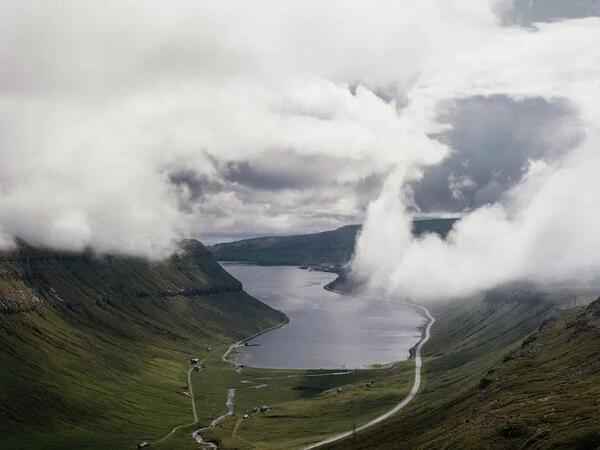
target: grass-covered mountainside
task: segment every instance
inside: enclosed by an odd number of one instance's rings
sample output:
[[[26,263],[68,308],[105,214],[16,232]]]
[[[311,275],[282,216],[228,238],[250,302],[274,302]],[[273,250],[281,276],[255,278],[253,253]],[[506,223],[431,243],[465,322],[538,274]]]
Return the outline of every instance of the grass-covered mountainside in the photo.
[[[352,256],[357,236],[361,229],[360,225],[349,225],[330,231],[318,233],[301,235],[264,237],[219,244],[208,247],[218,260],[242,262],[264,265],[314,265],[327,264],[339,266],[348,263]],[[415,235],[421,235],[427,233],[435,233],[445,237],[449,232],[457,219],[447,218],[439,218],[437,219],[429,219],[415,220],[413,224],[413,231]]]
[[[512,292],[504,290],[491,293],[476,301],[455,303],[435,308],[436,322],[431,343],[426,347],[425,382],[422,391],[406,411],[379,427],[330,448],[355,450],[364,449],[528,449],[532,450],[549,449],[573,450],[596,449],[600,447],[600,429],[596,418],[600,393],[600,299],[585,308],[562,310],[556,307],[563,299],[525,289],[517,289]]]
[[[188,241],[182,254],[160,263],[125,257],[50,252],[22,246],[16,251],[0,255],[0,448],[13,450],[102,449],[132,449],[142,440],[154,441],[177,425],[192,422],[191,403],[186,394],[186,374],[189,356],[205,356],[208,345],[222,347],[236,339],[281,322],[286,317],[243,292],[241,284],[222,269],[200,242]]]

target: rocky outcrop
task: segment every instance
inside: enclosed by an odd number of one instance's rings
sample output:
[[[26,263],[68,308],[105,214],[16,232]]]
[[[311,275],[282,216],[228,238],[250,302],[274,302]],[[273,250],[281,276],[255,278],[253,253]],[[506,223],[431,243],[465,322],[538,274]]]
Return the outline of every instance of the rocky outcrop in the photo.
[[[80,305],[85,300],[97,304],[113,304],[140,301],[147,298],[166,299],[178,297],[193,298],[221,294],[242,292],[242,284],[226,272],[213,258],[210,252],[198,241],[188,240],[181,243],[181,252],[163,261],[155,262],[133,257],[118,255],[98,255],[88,251],[76,253],[36,248],[21,242],[18,248],[9,252],[0,253],[0,314],[12,314],[32,311],[45,305],[64,306],[71,309]]]
[[[0,314],[13,314],[33,311],[43,306],[45,303],[35,292],[32,288],[28,286],[19,278],[18,274],[4,270],[0,272]]]

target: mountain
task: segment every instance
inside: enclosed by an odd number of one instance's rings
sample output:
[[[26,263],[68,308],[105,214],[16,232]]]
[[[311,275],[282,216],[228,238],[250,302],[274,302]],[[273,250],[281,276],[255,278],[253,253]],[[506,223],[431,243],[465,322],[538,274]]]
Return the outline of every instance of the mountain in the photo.
[[[215,258],[221,261],[229,261],[244,262],[262,265],[322,265],[326,264],[340,266],[349,262],[352,256],[357,236],[361,229],[361,225],[349,225],[330,231],[300,235],[263,237],[213,245],[208,249],[214,254]],[[427,233],[435,233],[444,237],[449,233],[457,219],[443,219],[431,219],[415,220],[413,224],[413,233],[418,236]]]
[[[138,441],[156,439],[177,425],[190,422],[190,400],[184,394],[189,357],[206,354],[207,346],[224,348],[233,341],[285,320],[285,316],[246,294],[241,284],[220,266],[202,244],[196,241],[186,241],[181,254],[162,262],[150,262],[139,258],[48,251],[23,245],[14,252],[0,254],[0,412],[0,447],[8,449],[109,449],[134,448]]]
[[[380,426],[327,449],[363,450],[368,449],[474,449],[583,450],[600,448],[600,431],[596,419],[600,386],[600,365],[597,356],[600,351],[600,299],[587,306],[564,310],[569,298],[521,287],[493,291],[477,300],[455,302],[433,308],[436,318],[431,342],[426,346],[425,383],[415,401],[402,413]]]

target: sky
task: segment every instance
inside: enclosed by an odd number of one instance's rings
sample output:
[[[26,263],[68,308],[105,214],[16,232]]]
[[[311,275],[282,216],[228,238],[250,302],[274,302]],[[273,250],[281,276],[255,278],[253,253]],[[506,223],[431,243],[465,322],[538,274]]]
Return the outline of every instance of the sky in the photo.
[[[192,236],[208,242],[237,237],[317,231],[357,222],[366,224],[354,258],[355,269],[392,292],[424,297],[461,295],[523,276],[533,280],[588,277],[600,263],[600,245],[592,232],[600,223],[595,207],[600,197],[595,181],[600,110],[600,2],[593,0],[423,0],[415,4],[384,0],[377,3],[358,1],[230,1],[66,1],[53,5],[37,0],[8,1],[0,4],[0,228],[0,248],[11,248],[17,239],[52,248],[133,254],[159,259],[176,250],[179,239]],[[448,242],[412,239],[408,224],[415,215],[455,214],[464,218]],[[417,280],[423,271],[436,273],[429,288]],[[399,258],[383,265],[379,261],[392,249]]]

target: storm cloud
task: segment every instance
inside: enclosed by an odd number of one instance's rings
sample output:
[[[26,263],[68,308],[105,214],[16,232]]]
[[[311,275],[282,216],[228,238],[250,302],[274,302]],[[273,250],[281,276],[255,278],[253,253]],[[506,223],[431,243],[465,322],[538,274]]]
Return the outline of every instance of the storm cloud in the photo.
[[[267,151],[256,156],[252,160],[230,161],[223,163],[217,163],[218,170],[225,180],[254,189],[271,191],[288,190],[296,190],[327,186],[341,174],[352,162],[344,158],[336,158],[325,155],[304,155],[294,151],[280,150],[276,151]]]
[[[440,164],[425,169],[422,179],[411,184],[414,194],[414,200],[421,211],[432,212],[438,211],[461,212],[499,201],[504,193],[522,181],[532,161],[542,161],[550,163],[577,146],[584,139],[582,126],[579,122],[575,108],[566,101],[558,99],[530,98],[514,99],[504,95],[470,97],[448,102],[440,107],[439,122],[447,124],[452,128],[434,137],[452,148],[450,155]]]

